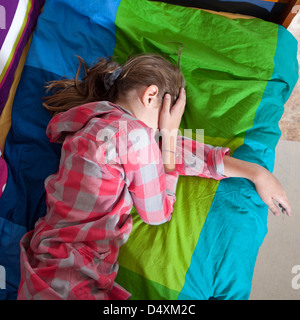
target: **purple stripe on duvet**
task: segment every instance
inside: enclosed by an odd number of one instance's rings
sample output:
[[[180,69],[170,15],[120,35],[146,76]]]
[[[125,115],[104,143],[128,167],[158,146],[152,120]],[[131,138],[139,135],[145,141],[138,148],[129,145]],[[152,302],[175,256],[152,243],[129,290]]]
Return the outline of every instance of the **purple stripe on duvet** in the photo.
[[[1,6],[3,7],[1,12],[4,13],[5,17],[4,16],[5,21],[3,23],[5,27],[5,28],[0,30],[0,48],[2,48],[2,46],[9,30],[15,14],[17,6],[18,6],[19,0],[2,0],[1,2]],[[3,19],[2,15],[0,18]],[[2,23],[1,26],[2,28]]]
[[[9,91],[14,78],[14,74],[17,67],[24,48],[36,24],[38,16],[39,16],[40,12],[45,0],[32,0],[32,8],[27,19],[27,24],[24,30],[19,42],[14,56],[12,60],[6,75],[4,76],[3,80],[0,84],[0,116],[2,112],[8,97]]]

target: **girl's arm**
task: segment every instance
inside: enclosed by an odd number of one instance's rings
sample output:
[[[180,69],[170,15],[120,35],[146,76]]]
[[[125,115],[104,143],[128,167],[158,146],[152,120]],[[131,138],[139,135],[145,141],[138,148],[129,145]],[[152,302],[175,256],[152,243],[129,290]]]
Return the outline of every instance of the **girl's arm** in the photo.
[[[137,122],[127,122],[127,128],[128,132],[127,139],[127,145],[126,152],[121,152],[119,147],[117,154],[119,154],[123,169],[125,174],[124,179],[133,201],[133,203],[141,219],[146,223],[152,225],[158,225],[166,222],[170,220],[174,208],[173,207],[176,200],[176,188],[179,175],[176,171],[166,172],[161,157],[160,150],[155,138],[155,134],[154,130],[145,127]]]
[[[241,177],[249,179],[255,184],[256,190],[261,198],[268,206],[274,215],[279,215],[279,211],[273,200],[277,201],[283,212],[290,216],[291,214],[291,208],[284,190],[279,182],[268,170],[257,164],[244,161],[228,156],[228,148],[213,148],[210,146],[191,141],[183,137],[183,147],[173,142],[177,140],[177,133],[185,107],[186,99],[185,91],[182,87],[179,97],[174,105],[171,107],[171,100],[169,95],[164,96],[163,104],[159,120],[159,128],[161,132],[163,144],[162,145],[162,153],[165,172],[175,170],[182,175],[193,175],[217,179],[221,179],[225,177]],[[181,160],[179,165],[176,161],[175,153],[179,148]],[[190,154],[192,157],[195,156],[194,161],[190,161],[191,164],[187,164],[186,154]],[[186,146],[193,154],[184,152]]]
[[[223,160],[224,164],[224,175],[228,177],[239,177],[246,178],[250,180],[255,184],[256,190],[259,195],[263,201],[267,204],[272,213],[276,216],[280,214],[279,210],[275,204],[274,200],[278,202],[280,207],[282,208],[282,212],[287,214],[289,217],[291,214],[291,208],[285,192],[279,181],[276,178],[276,177],[263,167],[255,163],[251,163],[228,156],[225,155]]]

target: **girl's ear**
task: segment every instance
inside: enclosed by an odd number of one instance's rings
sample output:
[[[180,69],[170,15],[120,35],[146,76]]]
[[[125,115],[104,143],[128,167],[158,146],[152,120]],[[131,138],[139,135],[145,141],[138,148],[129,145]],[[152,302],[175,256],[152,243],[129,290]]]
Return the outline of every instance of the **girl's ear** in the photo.
[[[156,107],[158,95],[158,87],[155,85],[151,85],[147,87],[146,88],[142,95],[142,101],[145,107]]]

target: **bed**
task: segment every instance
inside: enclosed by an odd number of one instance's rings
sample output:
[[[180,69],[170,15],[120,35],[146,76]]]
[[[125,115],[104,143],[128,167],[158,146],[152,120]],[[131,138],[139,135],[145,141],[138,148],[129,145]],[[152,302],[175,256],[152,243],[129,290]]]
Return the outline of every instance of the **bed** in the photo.
[[[1,278],[0,299],[16,300],[20,277],[19,258],[19,241],[24,234],[33,228],[37,219],[46,213],[46,202],[44,180],[58,169],[61,145],[50,143],[44,131],[51,117],[42,106],[42,98],[45,94],[44,82],[67,76],[74,76],[78,67],[76,55],[82,56],[90,65],[99,57],[112,56],[122,63],[131,55],[142,52],[156,52],[176,61],[182,43],[181,68],[186,80],[187,104],[180,128],[197,140],[197,130],[202,129],[204,142],[212,145],[229,147],[231,156],[261,164],[272,172],[274,166],[275,148],[280,136],[278,123],[284,111],[284,106],[298,79],[297,42],[286,28],[297,11],[298,1],[242,1],[242,8],[238,8],[237,1],[192,1],[104,0],[100,1],[64,0],[28,1],[24,16],[23,37],[17,37],[8,56],[15,57],[9,68],[14,76],[9,77],[1,74],[1,90],[0,147],[2,151],[0,171],[3,192],[0,198],[0,254]],[[173,216],[170,222],[159,226],[151,226],[142,222],[133,207],[133,229],[128,241],[120,250],[117,282],[131,292],[133,300],[172,300],[249,299],[253,273],[258,251],[266,235],[268,208],[259,198],[252,183],[245,179],[234,178],[218,181],[193,177],[179,177]],[[7,1],[1,14],[16,10],[19,1]],[[9,90],[9,95],[3,95],[4,84]]]

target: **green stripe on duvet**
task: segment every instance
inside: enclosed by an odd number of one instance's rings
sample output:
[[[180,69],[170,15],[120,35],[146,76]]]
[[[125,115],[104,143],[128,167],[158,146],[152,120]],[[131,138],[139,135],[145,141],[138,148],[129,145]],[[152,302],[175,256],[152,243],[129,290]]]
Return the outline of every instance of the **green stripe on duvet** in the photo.
[[[125,288],[132,288],[131,292],[134,292],[130,299],[133,300],[147,300],[151,297],[156,297],[156,299],[176,300],[178,296],[179,292],[177,291],[171,290],[165,286],[157,283],[153,281],[149,280],[133,271],[127,269],[123,267],[120,267],[118,273],[118,278],[123,279],[122,286]],[[144,289],[147,288],[147,290]]]
[[[182,123],[182,128],[197,129],[205,129],[205,136],[225,138],[227,140],[237,137],[243,138],[247,129],[252,127],[256,111],[274,67],[273,60],[269,58],[271,53],[274,58],[274,42],[276,46],[277,33],[273,25],[257,19],[245,20],[232,20],[200,10],[143,0],[121,0],[115,21],[116,27],[116,46],[113,54],[122,62],[126,61],[129,55],[144,52],[151,52],[160,53],[178,62],[178,52],[181,45],[168,42],[179,42],[183,44],[183,50],[181,60],[181,68],[187,83],[187,104]],[[256,30],[250,25],[257,25],[257,32],[246,32],[250,30]],[[263,28],[265,32],[260,32],[258,28]],[[269,36],[274,33],[274,37]]]
[[[177,199],[171,222],[163,224],[159,226],[150,226],[144,223],[139,217],[134,209],[132,213],[133,219],[133,229],[127,242],[124,246],[126,249],[121,248],[119,258],[120,269],[125,268],[147,279],[156,283],[156,287],[160,285],[164,286],[173,292],[167,295],[171,295],[176,299],[180,291],[184,284],[185,275],[189,267],[192,254],[195,248],[202,228],[214,197],[218,182],[210,180],[203,179],[201,185],[196,177],[181,177],[178,182],[177,189]],[[128,290],[136,295],[136,282],[128,283],[128,279],[119,272],[117,282]],[[145,295],[150,299],[149,293],[148,286]],[[163,287],[158,287],[157,292],[164,290]],[[173,293],[177,291],[177,296],[175,298]]]
[[[276,47],[277,29],[262,20],[233,20],[199,10],[143,0],[122,0],[119,6],[115,22],[116,28],[116,44],[113,55],[121,62],[125,62],[129,56],[142,52],[152,52],[161,54],[177,62],[180,45],[169,42],[179,42],[183,44],[181,60],[181,68],[186,80],[187,98],[186,110],[181,123],[181,129],[204,129],[204,142],[210,144],[230,147],[232,153],[243,144],[246,131],[253,126],[256,112],[269,79],[271,78],[274,66],[273,59]],[[125,245],[125,251],[121,248],[119,257],[120,271],[117,281],[132,293],[136,291],[135,285],[122,276],[125,270],[135,273],[137,278],[141,276],[161,288],[168,288],[173,296],[183,288],[186,275],[203,226],[220,182],[196,177],[180,177],[177,188],[175,208],[171,222],[158,226],[149,226],[142,222],[134,209],[132,213],[134,225],[128,241]],[[147,293],[149,286],[145,292],[148,299],[158,297],[153,292]],[[138,294],[132,298],[139,299]],[[270,37],[270,33],[274,33],[274,37]],[[263,33],[258,30],[264,29]]]

